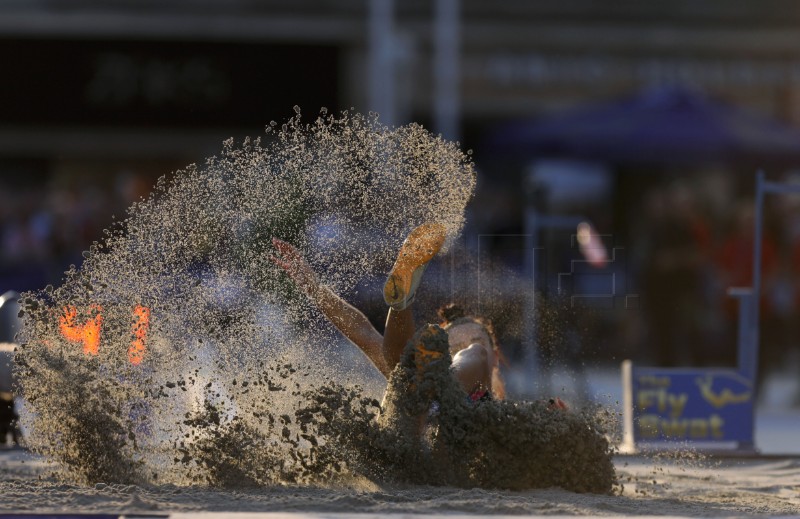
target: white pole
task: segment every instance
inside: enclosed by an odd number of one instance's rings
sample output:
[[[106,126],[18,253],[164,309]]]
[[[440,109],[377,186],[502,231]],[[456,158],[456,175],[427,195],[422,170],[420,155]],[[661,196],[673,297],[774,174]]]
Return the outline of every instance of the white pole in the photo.
[[[369,73],[369,110],[377,112],[380,116],[380,121],[389,126],[395,125],[395,74],[394,25],[393,15],[394,7],[394,0],[370,0],[369,9],[369,54],[368,59]]]
[[[460,0],[436,0],[435,6],[433,75],[434,79],[434,125],[435,131],[450,140],[459,141],[461,137],[460,132],[460,91],[459,87],[460,75]]]

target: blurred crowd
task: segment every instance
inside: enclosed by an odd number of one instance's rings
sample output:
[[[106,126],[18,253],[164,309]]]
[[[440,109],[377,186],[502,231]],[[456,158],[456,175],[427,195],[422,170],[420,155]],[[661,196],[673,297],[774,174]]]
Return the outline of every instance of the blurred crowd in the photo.
[[[619,173],[614,189],[599,199],[583,201],[581,206],[546,206],[550,214],[587,216],[595,225],[609,251],[610,262],[605,269],[596,269],[585,277],[596,284],[588,293],[614,293],[619,297],[586,301],[604,306],[575,318],[582,346],[554,347],[569,352],[554,362],[576,363],[631,358],[641,364],[661,366],[736,366],[739,301],[727,293],[730,288],[752,286],[754,231],[754,173],[711,168],[694,171],[643,172],[638,170]],[[788,367],[800,360],[800,346],[796,339],[800,332],[800,195],[770,195],[766,196],[762,242],[762,293],[759,301],[761,338],[759,372]],[[484,225],[484,246],[495,245],[494,256],[519,269],[523,212],[526,200],[504,201],[500,189],[490,188],[485,196],[479,189],[470,214]],[[549,249],[560,247],[559,260],[550,265],[551,277],[560,276],[560,287],[573,269],[572,261],[583,259],[574,248],[574,231],[556,233],[548,240],[545,228],[536,245]],[[770,180],[800,184],[800,173],[772,174]],[[553,333],[545,329],[547,337],[540,337],[539,349],[543,349]],[[576,286],[566,285],[570,296],[579,293]],[[555,293],[551,288],[544,296],[553,300]],[[562,328],[570,326],[567,319],[560,319]],[[555,335],[564,336],[570,330],[561,330]]]
[[[114,218],[124,218],[126,209],[136,200],[149,192],[154,180],[152,176],[123,171],[100,176],[61,174],[50,175],[44,182],[22,178],[0,177],[0,286],[3,290],[12,289],[19,292],[42,288],[48,284],[58,284],[70,264],[80,265],[83,251],[87,250],[92,242],[102,239],[104,229],[111,226]]]
[[[624,252],[624,275],[632,278],[626,291],[637,296],[635,308],[616,309],[616,315],[603,317],[584,342],[601,340],[608,358],[593,359],[610,361],[618,355],[661,366],[735,365],[738,301],[726,294],[730,287],[750,287],[752,278],[754,221],[752,179],[719,172],[699,175],[666,175],[653,178],[634,194],[620,198],[616,191],[594,208],[593,220],[609,248],[616,247],[609,269],[615,269]],[[0,177],[0,289],[21,291],[43,288],[47,284],[58,284],[69,264],[80,264],[82,254],[113,222],[113,215],[122,219],[131,203],[148,194],[158,175],[121,168],[106,175],[52,174],[44,181],[16,182]],[[762,338],[761,370],[772,369],[798,350],[800,295],[800,196],[771,196],[766,203],[762,264],[763,288],[760,301]],[[511,244],[508,237],[519,237],[521,214],[526,201],[513,191],[484,184],[469,209],[466,242],[495,235],[492,242],[478,244],[492,259],[507,263],[501,268],[517,277],[524,275],[520,240]],[[573,348],[575,357],[587,356],[587,348]],[[800,175],[787,174],[783,181],[800,182]],[[508,294],[518,310],[519,294]],[[490,234],[478,235],[489,228]]]
[[[739,192],[729,176],[717,175],[696,180],[677,179],[650,190],[643,199],[640,218],[631,239],[638,255],[636,262],[642,299],[643,325],[640,335],[651,362],[663,366],[735,365],[738,301],[727,293],[730,287],[748,287],[752,285],[754,255],[754,199],[751,188]],[[761,324],[760,371],[776,368],[798,349],[796,342],[800,324],[796,318],[800,304],[800,197],[772,195],[766,199],[762,240],[762,289],[759,301]],[[788,173],[783,182],[800,182],[800,177]]]

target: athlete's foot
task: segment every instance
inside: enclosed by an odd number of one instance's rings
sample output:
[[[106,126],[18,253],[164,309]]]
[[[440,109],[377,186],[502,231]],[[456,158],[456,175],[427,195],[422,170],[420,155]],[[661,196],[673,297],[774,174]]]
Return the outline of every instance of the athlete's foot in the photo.
[[[384,299],[389,306],[396,310],[402,310],[406,308],[413,302],[416,291],[428,262],[438,253],[444,243],[446,236],[446,229],[443,225],[436,223],[425,223],[412,230],[401,246],[397,259],[384,287]]]

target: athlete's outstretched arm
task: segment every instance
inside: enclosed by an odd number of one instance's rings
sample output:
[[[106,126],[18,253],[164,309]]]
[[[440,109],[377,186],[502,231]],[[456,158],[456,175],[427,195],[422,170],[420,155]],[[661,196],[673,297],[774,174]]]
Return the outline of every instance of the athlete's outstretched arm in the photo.
[[[269,258],[284,270],[297,287],[301,289],[335,327],[348,339],[361,349],[382,374],[387,377],[391,370],[388,365],[384,354],[383,337],[374,327],[362,312],[345,301],[326,286],[320,283],[318,278],[306,260],[296,248],[287,242],[273,238],[273,244],[278,254]]]

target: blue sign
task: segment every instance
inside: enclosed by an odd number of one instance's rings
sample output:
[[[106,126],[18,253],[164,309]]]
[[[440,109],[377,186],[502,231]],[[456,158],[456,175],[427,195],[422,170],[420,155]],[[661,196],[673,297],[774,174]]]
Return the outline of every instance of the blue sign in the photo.
[[[734,370],[713,368],[646,368],[632,367],[630,374],[633,436],[635,443],[672,442],[737,442],[740,447],[753,445],[754,415],[754,388],[750,380]]]

